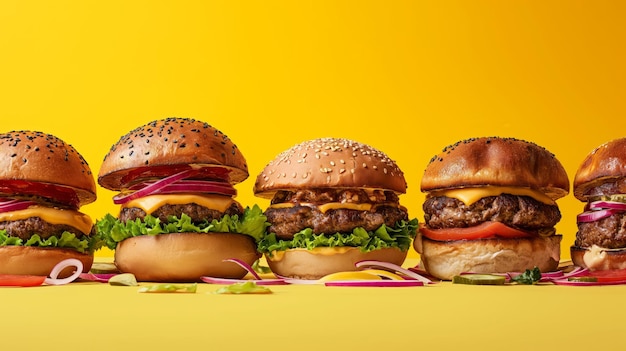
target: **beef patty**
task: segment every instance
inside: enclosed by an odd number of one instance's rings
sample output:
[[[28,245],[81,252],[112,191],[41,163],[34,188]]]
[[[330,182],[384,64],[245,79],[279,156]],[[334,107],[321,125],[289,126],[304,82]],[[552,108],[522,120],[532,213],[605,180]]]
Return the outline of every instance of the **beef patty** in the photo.
[[[242,207],[238,202],[234,201],[230,207],[223,213],[217,210],[210,209],[194,203],[172,205],[168,204],[161,207],[152,213],[151,214],[152,216],[157,217],[163,222],[167,222],[169,216],[180,217],[183,213],[191,217],[191,221],[194,223],[201,223],[205,221],[211,222],[214,219],[221,219],[225,214],[230,215],[242,215],[243,211]],[[138,218],[143,219],[147,214],[142,208],[130,207],[128,208],[123,208],[120,213],[119,218],[121,222],[131,221]]]

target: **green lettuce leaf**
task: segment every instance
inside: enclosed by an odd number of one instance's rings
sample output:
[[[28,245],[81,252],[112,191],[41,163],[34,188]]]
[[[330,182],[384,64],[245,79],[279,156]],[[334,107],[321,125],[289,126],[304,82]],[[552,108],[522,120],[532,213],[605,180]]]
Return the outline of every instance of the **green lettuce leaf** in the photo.
[[[158,218],[149,215],[143,218],[123,223],[110,214],[105,215],[101,220],[96,221],[96,232],[102,239],[108,248],[115,249],[118,243],[128,238],[144,235],[154,235],[174,233],[190,233],[225,232],[243,234],[251,236],[256,242],[260,241],[264,236],[268,226],[267,219],[258,205],[251,208],[247,206],[241,217],[237,215],[226,215],[218,220],[206,221],[199,224],[192,223],[191,218],[183,213],[180,218],[172,216],[168,218],[167,222],[163,222]]]
[[[23,239],[16,237],[8,236],[6,230],[0,230],[0,246],[24,246],[45,247],[64,248],[73,249],[81,253],[92,253],[102,247],[104,243],[98,235],[78,237],[74,234],[66,231],[61,234],[61,236],[54,236],[44,239],[39,235],[35,234],[25,241]]]
[[[344,246],[357,247],[363,252],[367,252],[384,248],[396,247],[403,251],[407,251],[410,247],[413,238],[415,237],[418,226],[418,219],[413,219],[409,221],[400,221],[392,228],[384,225],[371,233],[360,227],[354,229],[352,233],[347,234],[337,233],[331,235],[319,234],[314,234],[311,228],[305,229],[295,234],[292,240],[283,240],[276,237],[275,233],[271,233],[265,236],[258,244],[258,250],[263,253],[270,253],[273,251],[282,251],[294,248],[301,248],[312,249],[318,247],[340,247]]]

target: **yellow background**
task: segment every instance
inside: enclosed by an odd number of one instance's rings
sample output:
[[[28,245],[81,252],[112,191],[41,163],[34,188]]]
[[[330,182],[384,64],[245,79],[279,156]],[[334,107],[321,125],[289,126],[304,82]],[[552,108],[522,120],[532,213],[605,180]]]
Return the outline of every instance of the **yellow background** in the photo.
[[[582,158],[598,144],[626,135],[626,47],[625,4],[618,1],[156,1],[4,1],[0,3],[0,130],[31,129],[53,133],[78,148],[96,173],[109,147],[130,130],[152,120],[172,116],[191,117],[206,121],[223,131],[240,147],[249,162],[250,178],[238,186],[240,203],[268,205],[253,196],[251,189],[256,176],[275,154],[303,140],[326,136],[353,138],[385,151],[404,170],[410,189],[401,199],[412,217],[422,218],[420,180],[428,159],[447,145],[463,138],[494,135],[523,138],[540,144],[556,154],[572,178]],[[566,259],[576,231],[575,217],[583,206],[570,195],[559,202],[564,218],[557,228],[564,236],[561,255]],[[82,209],[96,219],[117,209],[110,200],[113,193],[99,188],[97,202]]]

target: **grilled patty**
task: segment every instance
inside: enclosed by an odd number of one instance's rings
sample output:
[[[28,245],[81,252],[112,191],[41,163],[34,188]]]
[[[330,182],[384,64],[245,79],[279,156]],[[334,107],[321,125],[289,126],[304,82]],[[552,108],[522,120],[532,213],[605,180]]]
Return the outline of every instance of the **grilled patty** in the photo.
[[[485,197],[468,206],[458,199],[441,196],[429,198],[424,202],[423,207],[425,214],[425,222],[428,227],[434,229],[468,227],[475,226],[488,221],[497,221],[516,228],[530,230],[534,230],[554,227],[562,217],[557,205],[550,205],[539,202],[530,197],[505,194],[498,196]]]
[[[616,214],[593,222],[581,223],[578,224],[578,232],[576,236],[575,246],[584,247],[590,247],[594,244],[604,248],[617,249],[626,247],[626,214],[622,213],[620,214]]]
[[[232,215],[241,215],[243,210],[240,204],[234,201],[233,204],[223,213],[217,210],[207,208],[197,204],[193,203],[177,205],[165,205],[154,211],[151,215],[158,218],[163,222],[167,222],[168,217],[171,216],[180,217],[183,213],[191,217],[191,221],[194,223],[201,223],[205,221],[211,221],[214,219],[221,219],[225,214]],[[123,222],[134,220],[138,218],[143,219],[147,214],[143,209],[134,207],[124,208],[120,211],[119,220]]]
[[[65,231],[75,234],[78,238],[84,236],[82,232],[75,228],[67,225],[57,224],[51,224],[38,217],[31,217],[26,219],[21,220],[0,222],[0,230],[6,230],[8,236],[17,237],[23,240],[28,240],[32,235],[37,234],[42,238],[45,239],[55,236],[60,236]]]

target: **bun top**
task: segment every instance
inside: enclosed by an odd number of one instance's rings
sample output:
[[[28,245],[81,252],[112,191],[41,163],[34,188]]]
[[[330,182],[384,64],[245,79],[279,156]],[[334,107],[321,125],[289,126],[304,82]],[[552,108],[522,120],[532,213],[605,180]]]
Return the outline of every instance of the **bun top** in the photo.
[[[620,138],[608,142],[599,146],[589,153],[583,161],[576,174],[574,180],[574,194],[577,199],[585,201],[587,196],[588,191],[603,184],[617,181],[626,178],[626,138]]]
[[[569,180],[565,169],[555,156],[544,148],[533,143],[512,138],[488,137],[463,140],[444,148],[442,152],[431,159],[425,171],[420,188],[424,192],[456,188],[486,186],[505,186],[529,188],[540,191],[555,200],[564,196],[569,192]]]
[[[105,188],[113,190],[120,190],[127,184],[122,178],[132,171],[149,168],[183,166],[189,165],[193,167],[220,167],[228,170],[228,181],[234,184],[245,180],[248,176],[247,162],[235,144],[223,133],[207,123],[192,119],[184,118],[167,118],[160,120],[156,120],[139,127],[122,136],[118,142],[113,145],[105,157],[98,176],[98,183]]]
[[[351,140],[336,138],[320,138],[300,143],[281,153],[265,167],[257,177],[254,187],[254,193],[259,197],[271,198],[276,191],[321,188],[365,188],[391,190],[397,193],[405,193],[407,187],[403,172],[399,168],[386,154],[370,146]]]
[[[46,185],[60,186],[63,191],[72,193],[72,197],[77,198],[75,205],[80,206],[93,202],[96,198],[96,187],[93,175],[87,162],[73,147],[55,136],[37,131],[22,130],[0,134],[0,188],[4,192],[19,193],[19,188],[12,185],[16,181],[25,181],[42,183]],[[29,195],[39,195],[30,191]]]

